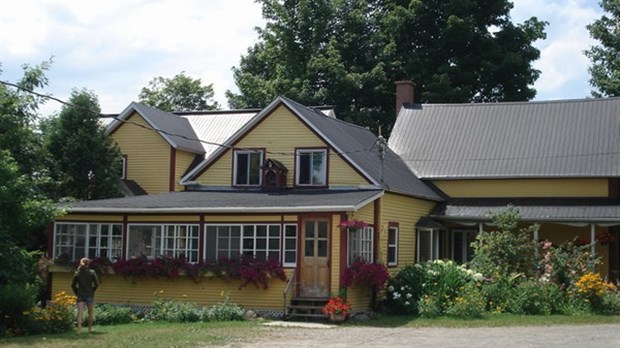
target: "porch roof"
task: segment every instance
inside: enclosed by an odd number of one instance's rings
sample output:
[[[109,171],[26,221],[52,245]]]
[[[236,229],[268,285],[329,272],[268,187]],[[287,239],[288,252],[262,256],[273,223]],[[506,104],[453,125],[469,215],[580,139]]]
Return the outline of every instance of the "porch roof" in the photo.
[[[356,211],[384,195],[382,190],[292,190],[267,192],[263,191],[234,191],[230,190],[212,191],[185,191],[160,194],[78,202],[63,208],[69,213],[297,213],[320,212],[337,212]]]
[[[430,217],[440,220],[463,221],[489,221],[492,214],[502,211],[510,204],[518,210],[523,221],[534,222],[598,223],[620,223],[620,202],[605,198],[503,198],[499,199],[477,198],[464,198],[462,199],[452,199],[439,205],[431,212]]]

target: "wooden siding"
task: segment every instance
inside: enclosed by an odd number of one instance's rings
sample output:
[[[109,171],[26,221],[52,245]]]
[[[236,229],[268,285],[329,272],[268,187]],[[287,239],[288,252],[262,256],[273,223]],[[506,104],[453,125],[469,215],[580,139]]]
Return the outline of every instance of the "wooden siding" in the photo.
[[[111,138],[118,144],[122,154],[127,156],[127,167],[126,178],[137,182],[149,194],[165,192],[169,192],[170,164],[170,145],[159,135],[154,132],[129,123],[124,123],[116,131],[112,133]],[[148,127],[150,127],[146,121],[136,113],[128,118],[128,121]]]
[[[184,190],[184,186],[178,184],[181,178],[186,172],[191,164],[194,160],[196,156],[195,154],[185,151],[176,149],[175,177],[174,179],[175,185],[175,191],[180,191]]]
[[[399,224],[398,243],[398,263],[397,267],[390,267],[389,270],[393,275],[405,266],[415,262],[416,244],[416,230],[415,225],[421,217],[428,215],[436,203],[411,197],[393,194],[388,192],[382,198],[382,220],[379,251],[382,263],[386,263],[388,224],[391,222]]]
[[[286,108],[280,106],[236,144],[236,148],[264,148],[268,152],[265,157],[277,160],[284,164],[288,170],[287,179],[287,187],[293,187],[295,178],[295,148],[325,148],[327,145]],[[338,156],[331,155],[328,161],[328,181],[330,186],[353,186],[369,184],[367,180],[362,177],[350,166]],[[228,151],[200,176],[195,180],[204,185],[217,186],[231,186],[233,158],[233,151]]]
[[[152,215],[129,215],[127,221],[130,223],[138,223],[161,222],[187,222],[200,223],[200,217],[198,214],[192,215],[164,215],[154,214]]]
[[[96,215],[90,214],[86,215],[78,214],[67,214],[65,215],[59,216],[55,218],[55,221],[61,222],[64,221],[97,222],[114,222],[123,223],[123,215]]]
[[[450,197],[459,197],[463,198],[468,197],[608,197],[608,179],[503,179],[496,180],[441,180],[433,181],[434,184]]]
[[[102,283],[96,293],[95,302],[135,305],[151,305],[156,298],[172,299],[191,302],[206,306],[210,306],[219,303],[224,299],[223,294],[230,294],[231,301],[248,309],[273,310],[282,311],[282,298],[286,282],[276,278],[270,278],[268,289],[258,288],[251,284],[239,290],[241,280],[235,279],[227,281],[216,278],[208,278],[197,284],[187,277],[181,276],[172,280],[165,278],[140,279],[126,278],[116,275],[103,275],[100,279]],[[72,294],[70,286],[73,272],[54,272],[52,276],[52,295],[62,291]],[[289,277],[291,270],[286,270]]]

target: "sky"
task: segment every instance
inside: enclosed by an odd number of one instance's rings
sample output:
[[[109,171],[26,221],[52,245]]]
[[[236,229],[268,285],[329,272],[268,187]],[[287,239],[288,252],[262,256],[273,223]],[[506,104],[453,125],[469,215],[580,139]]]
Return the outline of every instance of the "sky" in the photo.
[[[88,88],[98,96],[103,113],[119,113],[133,101],[137,101],[140,90],[156,77],[170,78],[182,72],[207,84],[212,82],[216,99],[222,108],[227,108],[226,90],[237,92],[231,68],[238,65],[241,57],[258,39],[255,28],[264,26],[260,6],[252,0],[118,0],[96,1],[72,0],[0,0],[0,80],[15,82],[23,75],[22,64],[36,65],[53,57],[53,63],[47,74],[50,83],[42,92],[67,101],[73,88]],[[583,98],[590,95],[588,67],[589,61],[582,52],[598,43],[590,38],[586,26],[604,14],[595,0],[515,0],[511,16],[513,23],[520,23],[533,16],[548,22],[546,39],[537,41],[534,45],[541,50],[541,57],[533,66],[542,72],[534,87],[538,92],[535,100],[546,100]],[[46,116],[58,111],[62,105],[49,100],[39,111]]]

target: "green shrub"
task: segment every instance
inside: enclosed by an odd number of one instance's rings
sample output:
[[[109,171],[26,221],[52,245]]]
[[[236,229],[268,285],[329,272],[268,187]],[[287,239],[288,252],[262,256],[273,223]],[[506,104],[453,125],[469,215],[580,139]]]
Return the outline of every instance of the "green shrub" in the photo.
[[[419,264],[414,265],[408,265],[401,270],[389,279],[387,289],[386,297],[384,301],[384,305],[387,311],[394,314],[412,314],[417,313],[418,308],[417,303],[420,298],[423,294],[423,290],[422,285],[425,281],[425,269]]]
[[[482,317],[486,310],[486,299],[476,284],[470,283],[463,287],[456,298],[451,303],[445,313],[449,316],[461,318],[478,318]]]
[[[223,301],[211,307],[206,310],[201,312],[201,321],[224,321],[245,320],[245,310],[240,306],[234,303],[230,299],[230,295],[226,294]]]
[[[493,313],[502,313],[506,312],[510,301],[512,300],[515,287],[517,283],[523,276],[519,274],[508,276],[502,276],[495,274],[493,278],[486,282],[483,282],[481,288],[481,292],[486,299],[488,305],[487,309]]]
[[[158,321],[181,322],[196,322],[200,320],[201,307],[193,303],[185,302],[174,300],[157,299],[154,302],[152,307],[147,314],[147,320]]]
[[[517,285],[514,289],[512,299],[507,303],[507,311],[517,314],[542,315],[548,315],[560,312],[564,301],[564,296],[558,285],[554,283],[535,280],[527,280]]]
[[[444,309],[442,305],[442,300],[435,295],[423,295],[418,302],[418,311],[421,317],[428,318],[435,318],[444,315]]]
[[[136,317],[131,308],[102,303],[100,304],[96,304],[94,310],[95,320],[97,324],[104,325],[112,325],[128,323],[134,321]],[[88,316],[84,316],[84,320],[86,320]]]
[[[35,300],[38,293],[38,287],[28,284],[7,284],[0,286],[0,336],[5,336],[22,335],[28,333],[25,331],[36,331],[27,314],[36,304]]]
[[[620,313],[620,292],[616,291],[613,292],[609,292],[603,295],[601,299],[601,308],[598,312],[602,314],[619,315]]]

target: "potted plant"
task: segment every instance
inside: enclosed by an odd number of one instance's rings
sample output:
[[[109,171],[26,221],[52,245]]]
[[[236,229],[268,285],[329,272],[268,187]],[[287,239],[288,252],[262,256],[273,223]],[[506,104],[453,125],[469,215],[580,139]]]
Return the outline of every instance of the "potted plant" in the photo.
[[[322,309],[323,313],[329,316],[329,320],[333,322],[338,322],[338,323],[342,322],[346,319],[347,313],[351,307],[341,296],[334,296],[329,299],[327,303]]]

